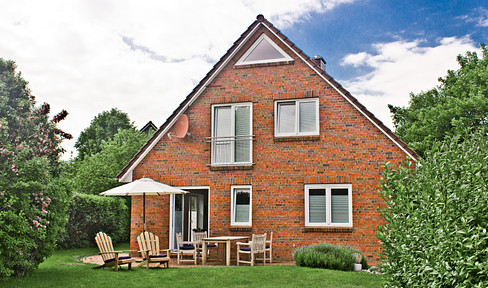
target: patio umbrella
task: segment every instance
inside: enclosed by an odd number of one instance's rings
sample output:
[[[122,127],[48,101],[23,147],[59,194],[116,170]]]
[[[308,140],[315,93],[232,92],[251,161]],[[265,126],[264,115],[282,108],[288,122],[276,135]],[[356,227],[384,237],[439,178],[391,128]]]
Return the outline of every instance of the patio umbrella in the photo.
[[[185,194],[189,192],[155,181],[149,178],[143,178],[133,182],[105,191],[98,195],[105,196],[143,196],[143,230],[146,231],[145,202],[145,195],[157,195],[180,194]]]

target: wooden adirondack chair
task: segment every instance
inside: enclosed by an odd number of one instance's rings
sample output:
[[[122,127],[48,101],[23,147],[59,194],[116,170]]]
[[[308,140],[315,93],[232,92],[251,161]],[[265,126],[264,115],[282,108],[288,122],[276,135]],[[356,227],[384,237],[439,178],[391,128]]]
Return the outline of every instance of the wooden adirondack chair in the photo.
[[[136,261],[129,256],[119,256],[120,252],[121,253],[135,252],[131,250],[119,251],[114,251],[111,238],[103,232],[100,232],[96,234],[95,240],[100,251],[99,255],[100,254],[105,264],[95,267],[96,269],[108,267],[114,267],[114,271],[118,271],[119,266],[123,265],[128,264],[128,268],[130,271],[132,263]]]
[[[143,259],[143,261],[139,266],[147,265],[147,269],[149,269],[149,263],[160,263],[155,267],[159,267],[162,264],[166,264],[167,269],[169,267],[170,253],[171,249],[166,249],[160,250],[159,241],[159,237],[150,232],[145,232],[141,233],[137,238],[138,246]]]

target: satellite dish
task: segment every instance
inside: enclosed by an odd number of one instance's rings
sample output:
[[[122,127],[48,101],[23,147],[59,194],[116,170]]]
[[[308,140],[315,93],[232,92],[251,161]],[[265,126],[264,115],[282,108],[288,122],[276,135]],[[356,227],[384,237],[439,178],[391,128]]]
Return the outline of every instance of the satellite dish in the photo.
[[[183,114],[178,118],[178,119],[175,125],[175,135],[167,134],[170,136],[168,137],[174,136],[178,138],[183,138],[188,134],[189,123],[187,115]]]

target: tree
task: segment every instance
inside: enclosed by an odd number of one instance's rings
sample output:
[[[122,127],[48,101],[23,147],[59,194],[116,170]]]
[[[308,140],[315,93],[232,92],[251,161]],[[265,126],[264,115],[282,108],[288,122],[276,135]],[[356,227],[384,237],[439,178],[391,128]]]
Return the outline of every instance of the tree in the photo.
[[[488,48],[481,43],[482,56],[481,60],[475,52],[467,52],[465,57],[460,55],[456,58],[461,68],[455,71],[449,70],[446,78],[439,78],[441,85],[428,91],[410,95],[409,107],[397,107],[389,105],[395,127],[395,133],[420,155],[424,156],[426,151],[436,142],[457,134],[463,133],[468,128],[477,127],[488,124]]]
[[[151,136],[129,127],[128,129],[120,130],[111,140],[103,141],[100,146],[101,151],[93,155],[86,156],[83,160],[79,159],[74,163],[74,174],[66,178],[71,178],[73,182],[73,191],[81,193],[98,195],[99,193],[120,185],[115,179],[117,175],[123,168],[148,140]]]
[[[431,151],[427,152],[422,164],[413,169],[405,166],[397,168],[386,167],[381,185],[381,193],[387,205],[380,213],[388,223],[379,228],[378,237],[382,244],[384,254],[383,270],[388,283],[386,287],[488,287],[488,231],[488,160],[488,127],[484,127],[465,137],[461,135],[446,138],[443,142],[435,144]]]
[[[126,129],[131,128],[135,129],[134,125],[131,123],[127,114],[115,108],[111,109],[113,110],[103,112],[97,115],[91,122],[90,126],[83,131],[81,133],[75,144],[78,151],[78,158],[83,159],[87,156],[94,155],[101,151],[101,146],[103,141],[107,141],[113,139],[114,135],[118,133],[119,129]]]
[[[75,193],[69,212],[69,221],[66,226],[66,232],[57,244],[66,248],[92,246],[95,233],[102,231],[111,232],[111,236],[114,242],[129,240],[130,206],[130,198],[124,199],[117,197],[106,197],[98,196],[99,193],[120,185],[114,178],[147,141],[152,136],[131,128],[118,131],[111,140],[103,141],[100,147],[101,151],[93,155],[87,156],[83,159],[74,159],[64,164],[61,178],[64,182],[69,183],[70,190]],[[100,210],[106,211],[100,215]]]
[[[52,179],[57,174],[59,157],[63,150],[60,146],[62,139],[71,139],[70,135],[57,128],[56,123],[64,119],[68,113],[63,110],[49,121],[48,116],[50,109],[49,105],[45,103],[39,108],[35,107],[35,100],[27,86],[28,82],[22,78],[20,72],[16,73],[16,64],[12,61],[0,59],[0,243],[0,278],[11,276],[23,276],[35,269],[54,249],[57,236],[64,227],[66,220],[66,212],[69,196],[63,183]]]

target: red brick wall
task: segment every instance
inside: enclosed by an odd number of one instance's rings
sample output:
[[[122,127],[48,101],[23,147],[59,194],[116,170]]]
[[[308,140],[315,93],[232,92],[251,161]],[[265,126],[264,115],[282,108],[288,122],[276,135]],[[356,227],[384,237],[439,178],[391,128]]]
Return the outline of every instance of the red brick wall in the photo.
[[[398,163],[406,157],[405,153],[332,88],[309,67],[284,46],[279,46],[295,59],[285,65],[257,65],[235,68],[235,63],[246,49],[242,49],[214,80],[185,113],[189,119],[191,136],[182,139],[163,137],[134,170],[133,179],[147,177],[174,186],[210,186],[209,217],[209,235],[251,235],[255,233],[274,231],[274,257],[278,260],[292,260],[295,248],[316,243],[326,243],[351,247],[361,250],[372,264],[377,263],[380,249],[375,233],[376,227],[382,222],[377,209],[381,202],[377,189],[384,162]],[[211,105],[218,103],[245,102],[252,102],[253,120],[253,161],[255,165],[249,170],[216,170],[210,168],[210,145],[205,138],[211,136]],[[348,183],[352,184],[353,218],[353,228],[305,228],[304,184]],[[319,98],[320,137],[274,139],[274,99],[297,99],[311,96]],[[231,185],[252,185],[252,229],[248,231],[237,231],[231,228]],[[160,236],[163,248],[169,246],[169,196],[146,197],[146,219],[153,232]],[[142,231],[142,197],[132,197],[132,221],[131,248],[135,248],[137,235]],[[277,43],[277,39],[266,31],[267,35]],[[258,32],[253,38],[260,37]]]

